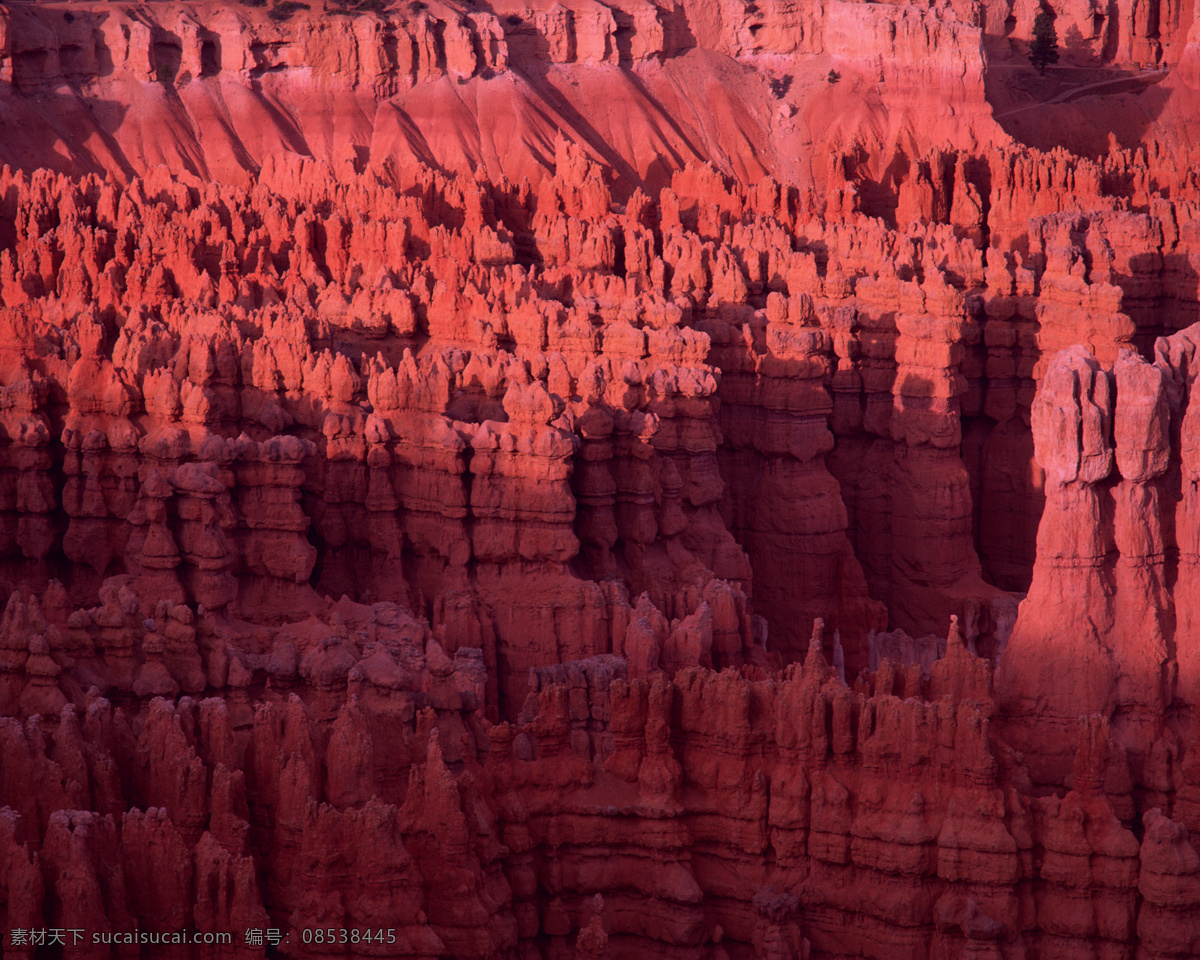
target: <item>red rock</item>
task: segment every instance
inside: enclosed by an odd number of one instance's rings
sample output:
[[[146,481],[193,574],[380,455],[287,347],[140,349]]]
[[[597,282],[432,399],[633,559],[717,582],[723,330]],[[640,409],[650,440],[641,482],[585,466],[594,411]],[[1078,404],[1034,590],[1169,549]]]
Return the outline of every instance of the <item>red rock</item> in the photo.
[[[1192,956],[1200,799],[1196,418],[1194,60],[1186,10],[1060,8],[1063,97],[1033,107],[1017,89],[1033,7],[695,4],[453,9],[436,2],[374,12],[81,4],[0,9],[0,453],[0,805],[0,927],[289,929],[297,956],[347,950],[297,941],[299,928],[395,929],[396,939],[349,952],[422,957]],[[1100,70],[1162,59],[1173,74],[1113,77],[1125,92],[1072,88],[1073,66]],[[166,950],[168,957],[263,956],[262,947]]]

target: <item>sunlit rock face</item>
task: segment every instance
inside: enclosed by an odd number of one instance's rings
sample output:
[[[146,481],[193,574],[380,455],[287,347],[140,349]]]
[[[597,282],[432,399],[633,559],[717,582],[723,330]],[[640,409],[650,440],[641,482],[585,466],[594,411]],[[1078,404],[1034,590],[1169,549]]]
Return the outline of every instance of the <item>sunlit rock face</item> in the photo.
[[[245,931],[287,932],[287,955],[508,960],[1165,957],[1200,956],[1200,579],[1200,405],[1193,402],[1200,324],[1195,32],[1188,10],[1055,10],[1063,60],[1043,78],[1025,64],[1033,5],[688,2],[680,6],[215,5],[19,4],[0,9],[0,592],[0,930],[232,931],[232,944],[68,948],[66,957],[265,958],[276,950]],[[358,946],[320,942],[315,929],[358,931]],[[41,956],[10,934],[3,956]]]

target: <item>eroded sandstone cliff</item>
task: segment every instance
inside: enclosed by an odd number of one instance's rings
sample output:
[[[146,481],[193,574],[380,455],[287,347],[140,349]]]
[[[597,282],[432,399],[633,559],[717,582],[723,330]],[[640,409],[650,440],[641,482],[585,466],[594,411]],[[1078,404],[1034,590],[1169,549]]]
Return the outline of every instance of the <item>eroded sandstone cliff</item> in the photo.
[[[1032,6],[694,3],[300,11],[289,19],[241,5],[14,4],[0,10],[0,585],[0,928],[233,930],[234,947],[180,946],[170,957],[264,956],[243,930],[289,930],[288,955],[431,957],[1185,957],[1200,954],[1199,637],[1194,636],[1197,235],[1191,14],[1159,5],[1058,11],[1074,69],[1163,61],[1153,87],[1111,94],[1124,116],[1155,108],[1155,127],[1127,123],[1101,154],[1042,151],[1011,138],[1000,114],[1028,108],[1100,122],[1083,100],[997,110],[988,86],[1028,36]],[[300,938],[311,928],[394,928],[395,942],[333,949]],[[110,957],[110,946],[85,944],[66,956]]]

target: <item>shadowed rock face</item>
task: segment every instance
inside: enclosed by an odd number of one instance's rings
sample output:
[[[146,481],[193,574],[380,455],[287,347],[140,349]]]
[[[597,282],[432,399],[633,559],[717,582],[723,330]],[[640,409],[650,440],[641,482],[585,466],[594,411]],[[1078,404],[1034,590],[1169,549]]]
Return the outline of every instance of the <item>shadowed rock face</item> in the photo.
[[[1068,66],[1109,69],[1162,56],[1173,70],[1151,99],[1111,98],[1124,137],[1096,159],[1023,147],[996,126],[983,80],[1014,65],[1034,14],[1023,7],[687,3],[670,9],[638,4],[298,12],[284,20],[248,6],[13,5],[0,11],[0,588],[9,599],[0,619],[0,929],[231,930],[233,946],[170,946],[162,957],[265,957],[245,929],[290,930],[292,954],[426,958],[1182,957],[1200,954],[1200,645],[1197,588],[1197,188],[1189,154],[1194,48],[1185,11],[1059,10]],[[341,954],[300,934],[317,926],[393,933]],[[1029,109],[1096,114],[1083,100]],[[88,942],[69,956],[108,958],[112,948]]]

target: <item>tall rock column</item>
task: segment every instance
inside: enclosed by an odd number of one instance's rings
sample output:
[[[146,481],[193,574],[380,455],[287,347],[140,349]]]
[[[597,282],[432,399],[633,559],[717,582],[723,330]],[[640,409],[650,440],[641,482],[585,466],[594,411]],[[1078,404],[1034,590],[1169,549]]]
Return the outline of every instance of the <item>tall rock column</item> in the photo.
[[[1112,489],[1114,541],[1118,554],[1115,566],[1115,622],[1111,642],[1116,670],[1114,736],[1136,755],[1144,755],[1160,732],[1160,724],[1170,699],[1168,665],[1173,656],[1168,646],[1174,631],[1175,609],[1165,560],[1171,529],[1164,529],[1165,474],[1171,458],[1166,372],[1162,366],[1149,364],[1130,351],[1122,350],[1113,369],[1116,391],[1114,426],[1115,465],[1119,478]]]
[[[890,431],[895,447],[891,468],[892,550],[892,590],[889,601],[891,619],[912,632],[934,630],[970,598],[991,600],[998,592],[983,582],[972,535],[972,504],[969,478],[961,456],[961,397],[967,386],[961,372],[965,342],[978,334],[960,293],[948,285],[939,270],[929,267],[924,285],[901,284],[900,309],[896,316],[896,373]]]
[[[998,669],[998,685],[1012,745],[1026,754],[1035,782],[1063,783],[1071,765],[1067,761],[1077,716],[1095,713],[1112,718],[1114,740],[1128,751],[1136,771],[1158,735],[1170,695],[1174,611],[1165,566],[1171,531],[1163,526],[1164,477],[1171,462],[1168,389],[1172,380],[1168,364],[1151,365],[1123,350],[1109,374],[1085,347],[1073,347],[1053,357],[1031,412],[1036,458],[1046,471],[1046,507],[1038,535],[1038,557],[1029,595],[1021,605],[1013,636]]]
[[[1169,338],[1161,338],[1156,345],[1156,366],[1162,366],[1172,374],[1167,383],[1168,401],[1171,407],[1172,439],[1178,429],[1179,461],[1179,497],[1175,506],[1174,531],[1178,557],[1177,577],[1174,585],[1175,613],[1174,647],[1176,652],[1178,697],[1192,703],[1200,702],[1200,539],[1200,400],[1195,393],[1195,356],[1200,333],[1196,328],[1189,328]]]
[[[1006,730],[1014,746],[1028,753],[1035,780],[1060,780],[1069,768],[1077,717],[1088,713],[1111,714],[1116,669],[1106,642],[1114,623],[1114,601],[1111,574],[1112,527],[1102,523],[1102,485],[1114,463],[1112,438],[1112,380],[1086,348],[1073,347],[1057,355],[1051,363],[1031,410],[1036,457],[1046,472],[1046,505],[1039,530],[1035,571],[1029,594],[1020,607],[1017,622],[997,671],[998,696],[1007,716]]]

